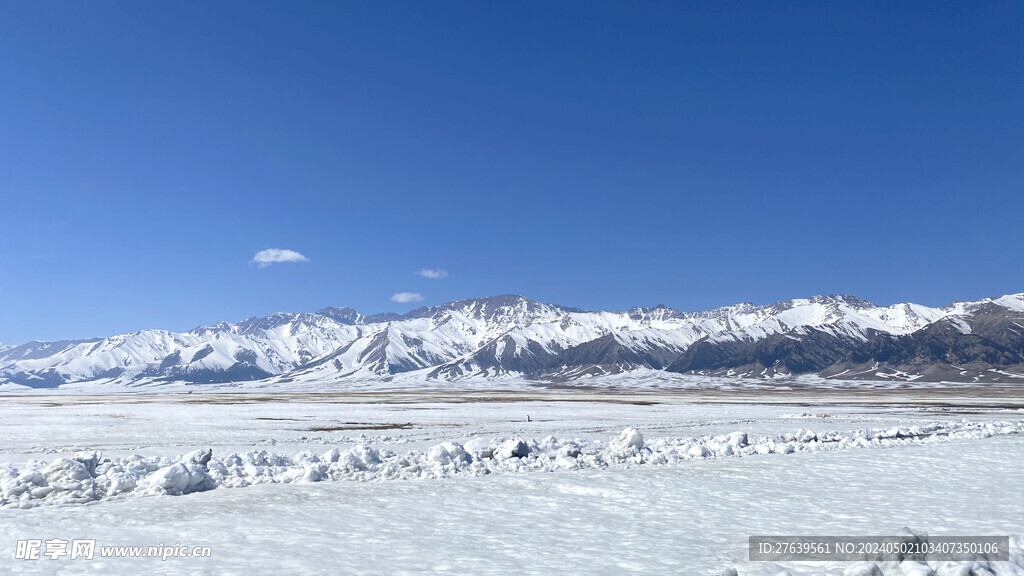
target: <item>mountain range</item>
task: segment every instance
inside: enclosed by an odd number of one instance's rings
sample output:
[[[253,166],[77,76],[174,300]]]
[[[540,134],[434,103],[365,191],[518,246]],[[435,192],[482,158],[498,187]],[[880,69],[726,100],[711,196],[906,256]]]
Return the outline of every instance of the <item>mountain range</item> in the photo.
[[[509,376],[554,383],[632,371],[653,370],[693,375],[781,379],[804,374],[842,380],[899,380],[1004,382],[1024,378],[1024,293],[933,308],[907,302],[883,307],[852,296],[830,295],[759,305],[747,303],[706,311],[686,312],[662,306],[616,311],[587,311],[508,295],[455,301],[402,314],[363,315],[350,308],[325,308],[314,313],[279,313],[232,323],[223,322],[179,333],[162,330],[145,330],[102,338],[29,343],[0,349],[0,382],[40,388],[75,382],[124,383],[186,382],[196,384],[270,379],[281,383],[393,378],[400,373],[432,382]]]

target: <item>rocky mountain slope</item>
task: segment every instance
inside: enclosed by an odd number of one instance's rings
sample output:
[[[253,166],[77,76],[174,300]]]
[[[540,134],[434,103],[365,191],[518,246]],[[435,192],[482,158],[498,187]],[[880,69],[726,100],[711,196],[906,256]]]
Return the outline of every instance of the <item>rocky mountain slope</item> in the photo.
[[[814,373],[828,378],[981,381],[1002,381],[1024,377],[1024,293],[937,308],[905,303],[882,307],[852,296],[819,296],[764,305],[742,304],[708,311],[685,312],[661,306],[617,312],[589,311],[538,302],[514,295],[462,300],[400,314],[363,315],[350,308],[326,308],[315,313],[280,313],[234,323],[223,322],[182,333],[148,330],[95,339],[29,343],[0,350],[0,381],[36,387],[51,387],[70,382],[118,382],[127,384],[172,381],[201,383],[267,379],[310,382],[352,379],[387,379],[405,373],[435,381],[513,376],[549,381],[562,381],[642,369],[701,375],[775,378]]]

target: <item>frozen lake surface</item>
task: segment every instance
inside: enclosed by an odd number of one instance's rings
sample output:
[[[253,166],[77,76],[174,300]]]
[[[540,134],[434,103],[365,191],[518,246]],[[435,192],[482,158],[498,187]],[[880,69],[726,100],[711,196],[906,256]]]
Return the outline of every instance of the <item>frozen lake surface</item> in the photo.
[[[22,470],[33,461],[48,462],[86,450],[101,450],[103,458],[175,458],[194,450],[212,449],[215,458],[260,449],[294,458],[304,450],[317,454],[369,446],[384,453],[427,455],[438,443],[455,442],[469,447],[517,436],[535,443],[535,455],[545,455],[539,441],[550,435],[597,451],[606,466],[531,471],[504,464],[485,475],[456,474],[432,479],[305,481],[217,488],[178,496],[117,496],[85,504],[62,503],[0,510],[0,572],[8,573],[299,574],[712,574],[734,565],[740,574],[842,574],[846,564],[776,565],[745,562],[747,536],[761,534],[893,534],[905,526],[932,534],[1024,535],[1024,437],[1020,433],[925,436],[872,444],[849,441],[843,449],[805,449],[820,440],[792,444],[799,449],[730,457],[715,452],[665,463],[616,461],[612,449],[625,427],[637,428],[650,448],[689,452],[698,438],[717,451],[713,437],[743,431],[754,447],[760,438],[778,438],[811,429],[822,438],[858,438],[858,431],[876,429],[984,430],[994,422],[1022,423],[1021,396],[932,392],[786,393],[770,396],[565,392],[464,394],[286,395],[276,398],[253,396],[6,396],[0,406],[0,460]],[[119,558],[14,560],[14,541],[27,538],[95,538],[98,545],[211,545],[210,558]],[[994,574],[1020,574],[1020,562],[991,564]],[[905,573],[890,565],[885,575]]]

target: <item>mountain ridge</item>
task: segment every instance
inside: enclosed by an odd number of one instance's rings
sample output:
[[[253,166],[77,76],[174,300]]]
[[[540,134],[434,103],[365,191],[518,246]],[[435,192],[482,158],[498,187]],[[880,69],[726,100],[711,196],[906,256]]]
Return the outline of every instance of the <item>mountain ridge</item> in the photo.
[[[855,296],[836,294],[786,300],[764,305],[744,303],[704,311],[682,311],[661,305],[616,311],[590,311],[532,300],[514,293],[458,300],[405,312],[364,315],[349,307],[330,307],[307,313],[280,313],[197,327],[182,334],[154,328],[102,338],[27,343],[0,349],[0,382],[33,387],[52,387],[74,382],[157,383],[175,381],[199,383],[271,379],[283,382],[389,378],[406,373],[431,381],[516,376],[541,381],[562,381],[647,369],[703,376],[782,378],[805,374],[842,379],[996,381],[1024,377],[1024,294],[1014,294],[933,308],[907,302],[882,307]]]

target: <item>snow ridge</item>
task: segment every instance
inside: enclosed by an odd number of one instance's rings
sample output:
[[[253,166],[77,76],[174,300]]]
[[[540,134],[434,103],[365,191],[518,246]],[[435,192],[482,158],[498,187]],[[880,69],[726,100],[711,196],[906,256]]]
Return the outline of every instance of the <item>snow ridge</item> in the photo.
[[[59,458],[49,463],[32,460],[20,469],[10,464],[0,465],[0,507],[30,508],[46,504],[84,503],[123,496],[180,495],[219,488],[236,488],[259,484],[350,480],[361,481],[414,480],[507,473],[548,472],[642,465],[670,465],[690,460],[894,446],[954,439],[977,439],[1024,432],[1024,421],[934,423],[879,429],[817,433],[806,428],[782,435],[753,438],[743,431],[699,437],[645,439],[640,431],[629,427],[606,442],[560,439],[551,436],[538,440],[519,437],[477,438],[463,444],[449,440],[426,449],[399,454],[387,449],[379,450],[365,443],[343,449],[334,447],[319,456],[307,450],[290,457],[259,449],[215,458],[211,450],[198,450],[173,458],[148,458],[135,454],[126,458],[104,459],[97,452],[80,452],[72,458]]]

